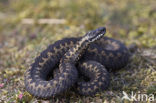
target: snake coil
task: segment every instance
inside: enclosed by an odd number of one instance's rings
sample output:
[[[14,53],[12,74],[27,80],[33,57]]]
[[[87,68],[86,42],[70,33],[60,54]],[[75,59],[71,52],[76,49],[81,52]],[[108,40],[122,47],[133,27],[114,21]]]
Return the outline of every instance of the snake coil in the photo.
[[[115,71],[123,67],[128,63],[129,57],[129,52],[125,45],[120,42],[120,41],[112,39],[113,38],[103,37],[106,31],[105,27],[101,27],[97,29],[89,32],[84,35],[84,36],[76,38],[65,38],[61,40],[57,41],[53,44],[52,44],[37,57],[25,74],[25,87],[28,92],[34,96],[38,98],[47,99],[58,95],[68,90],[72,87],[76,87],[79,94],[84,95],[94,95],[94,94],[107,88],[109,84],[109,73],[106,71]],[[59,66],[59,69],[55,69],[58,68]]]

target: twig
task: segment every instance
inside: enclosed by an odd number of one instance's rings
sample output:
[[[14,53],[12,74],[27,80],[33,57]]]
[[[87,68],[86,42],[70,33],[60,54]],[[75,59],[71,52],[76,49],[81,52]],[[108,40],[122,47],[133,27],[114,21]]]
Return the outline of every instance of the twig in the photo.
[[[42,24],[65,24],[66,20],[64,19],[41,19],[35,20],[30,18],[26,18],[24,19],[23,19],[21,23],[24,24],[35,24],[33,23]]]

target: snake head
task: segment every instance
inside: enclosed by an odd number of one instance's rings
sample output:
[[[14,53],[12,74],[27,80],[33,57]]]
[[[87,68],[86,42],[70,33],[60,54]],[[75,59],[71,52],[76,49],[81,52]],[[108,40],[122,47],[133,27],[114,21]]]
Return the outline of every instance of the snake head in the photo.
[[[106,32],[106,28],[104,27],[99,27],[101,28],[97,28],[96,30],[89,31],[91,32],[86,33],[85,38],[86,36],[87,41],[92,42],[93,42],[101,38]]]

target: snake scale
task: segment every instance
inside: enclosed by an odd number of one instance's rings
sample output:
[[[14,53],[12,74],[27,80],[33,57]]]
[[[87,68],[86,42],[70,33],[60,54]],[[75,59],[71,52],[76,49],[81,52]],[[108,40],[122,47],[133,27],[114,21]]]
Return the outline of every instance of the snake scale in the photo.
[[[106,28],[105,27],[101,27],[94,30],[87,32],[84,36],[76,38],[65,38],[61,40],[57,41],[53,44],[49,45],[46,50],[43,51],[35,60],[25,74],[25,87],[28,92],[37,98],[48,99],[59,95],[70,89],[71,87],[75,87],[77,92],[82,95],[92,95],[96,94],[96,93],[106,89],[109,85],[110,79],[108,71],[115,71],[123,67],[128,63],[130,55],[128,50],[124,44],[117,40],[115,40],[111,38],[103,36],[106,32]]]

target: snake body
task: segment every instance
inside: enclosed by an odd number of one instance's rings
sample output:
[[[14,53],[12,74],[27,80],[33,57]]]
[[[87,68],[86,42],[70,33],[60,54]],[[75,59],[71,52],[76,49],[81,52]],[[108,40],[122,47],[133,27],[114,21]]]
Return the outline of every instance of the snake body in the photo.
[[[28,92],[34,96],[38,98],[48,99],[52,97],[56,96],[64,92],[74,86],[75,86],[79,94],[84,95],[93,95],[98,92],[105,89],[109,86],[109,73],[106,71],[115,71],[123,67],[128,63],[129,57],[129,52],[125,45],[119,41],[111,38],[105,37],[101,37],[105,34],[106,28],[102,27],[95,30],[88,32],[85,36],[76,38],[65,38],[61,40],[57,41],[53,44],[49,45],[47,49],[42,52],[41,52],[40,56],[37,57],[25,74],[25,87]],[[58,68],[59,66],[59,69],[55,73],[56,69],[54,68]],[[51,74],[56,74],[54,75]]]

